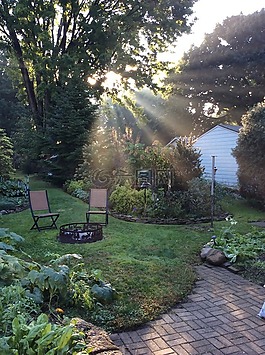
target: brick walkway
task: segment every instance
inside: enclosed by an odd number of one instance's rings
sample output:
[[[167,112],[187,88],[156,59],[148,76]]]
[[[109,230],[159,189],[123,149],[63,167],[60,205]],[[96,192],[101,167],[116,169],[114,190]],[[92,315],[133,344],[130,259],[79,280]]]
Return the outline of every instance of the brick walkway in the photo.
[[[192,294],[188,298],[186,302],[175,307],[155,321],[151,321],[144,326],[134,331],[112,334],[111,338],[125,355],[143,355],[198,354],[227,354],[240,355],[265,354],[265,320],[260,319],[257,315],[265,299],[265,289],[252,283],[225,269],[218,267],[211,267],[204,264],[196,268],[198,279]]]

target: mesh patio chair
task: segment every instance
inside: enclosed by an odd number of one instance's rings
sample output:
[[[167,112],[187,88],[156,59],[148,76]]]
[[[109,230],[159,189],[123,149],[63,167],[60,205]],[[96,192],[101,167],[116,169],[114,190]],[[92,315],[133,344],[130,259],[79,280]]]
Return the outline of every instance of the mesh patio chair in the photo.
[[[59,217],[59,213],[55,213],[51,212],[48,196],[47,190],[31,191],[29,189],[28,197],[29,195],[29,202],[30,208],[34,223],[31,228],[31,230],[36,229],[39,231],[47,229],[57,228],[56,223],[56,222]],[[48,224],[43,225],[39,220],[43,220],[46,219],[50,220],[50,223]]]
[[[99,215],[104,216],[104,222],[103,222],[98,223],[104,226],[107,226],[108,222],[108,213],[109,215],[108,208],[108,190],[106,189],[101,189],[93,188],[91,189],[90,189],[88,210],[86,214],[87,223],[90,223],[90,219],[91,215]]]

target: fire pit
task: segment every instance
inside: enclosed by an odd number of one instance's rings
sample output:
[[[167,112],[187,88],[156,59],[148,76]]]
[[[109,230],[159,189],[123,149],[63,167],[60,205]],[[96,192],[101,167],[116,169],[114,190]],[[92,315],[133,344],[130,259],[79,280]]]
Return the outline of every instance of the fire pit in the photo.
[[[69,223],[71,224],[66,224],[61,226],[59,231],[58,240],[63,243],[89,243],[101,240],[103,239],[102,231],[102,227],[100,224],[96,223]]]

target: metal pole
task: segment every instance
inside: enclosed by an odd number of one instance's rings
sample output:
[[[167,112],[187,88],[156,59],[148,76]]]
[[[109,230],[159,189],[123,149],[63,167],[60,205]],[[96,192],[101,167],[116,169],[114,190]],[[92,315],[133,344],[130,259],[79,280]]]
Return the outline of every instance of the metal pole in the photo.
[[[215,175],[217,168],[216,170],[215,163],[215,156],[212,156],[212,174],[211,191],[211,228],[213,228],[214,212],[214,196],[215,180]]]

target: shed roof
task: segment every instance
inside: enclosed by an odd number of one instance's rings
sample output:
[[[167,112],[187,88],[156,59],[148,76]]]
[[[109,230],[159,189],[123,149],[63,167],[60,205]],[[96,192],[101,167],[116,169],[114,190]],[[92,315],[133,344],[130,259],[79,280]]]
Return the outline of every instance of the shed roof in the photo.
[[[241,127],[241,126],[236,125],[222,124],[217,125],[227,129],[237,132],[239,132],[239,131]]]
[[[207,133],[213,130],[217,127],[221,127],[225,129],[230,130],[237,133],[239,132],[240,128],[242,128],[242,127],[237,125],[223,124],[219,124],[210,128],[202,134],[196,138],[196,141]],[[181,138],[181,136],[175,136],[169,143],[168,142],[166,146],[168,146],[175,143],[177,140]]]
[[[241,126],[225,124],[219,124],[217,125],[212,127],[196,138],[196,142],[206,135],[210,134],[208,133],[215,130],[219,127],[220,127],[226,130],[231,131],[237,133],[235,134],[239,133]]]

